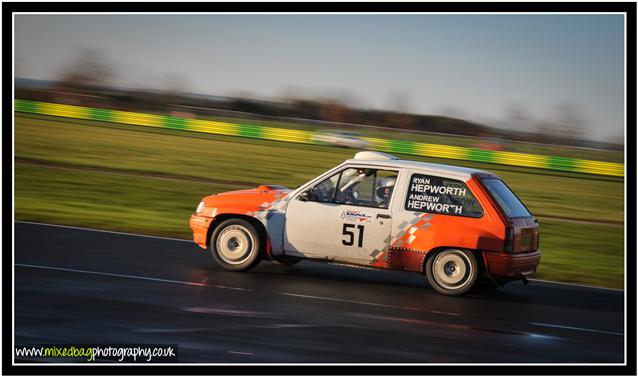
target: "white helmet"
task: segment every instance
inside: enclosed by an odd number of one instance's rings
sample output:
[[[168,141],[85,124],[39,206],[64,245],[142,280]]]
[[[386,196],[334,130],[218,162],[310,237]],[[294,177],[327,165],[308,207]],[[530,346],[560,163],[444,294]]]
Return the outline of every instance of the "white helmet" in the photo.
[[[385,177],[387,178],[382,178],[378,180],[376,184],[375,195],[377,202],[382,203],[387,203],[392,195],[392,192],[396,182],[396,177]]]

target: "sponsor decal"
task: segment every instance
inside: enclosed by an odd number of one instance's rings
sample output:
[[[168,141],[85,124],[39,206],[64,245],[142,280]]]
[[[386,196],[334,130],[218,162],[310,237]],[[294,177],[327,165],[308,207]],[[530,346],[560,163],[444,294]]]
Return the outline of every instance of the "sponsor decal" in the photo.
[[[481,213],[480,207],[465,184],[460,181],[438,177],[418,174],[413,174],[409,183],[408,191],[405,204],[405,209],[409,211],[434,213],[475,217],[480,217]]]
[[[372,218],[372,216],[366,214],[366,213],[355,210],[345,210],[341,212],[340,218],[343,220],[362,222],[370,222]]]

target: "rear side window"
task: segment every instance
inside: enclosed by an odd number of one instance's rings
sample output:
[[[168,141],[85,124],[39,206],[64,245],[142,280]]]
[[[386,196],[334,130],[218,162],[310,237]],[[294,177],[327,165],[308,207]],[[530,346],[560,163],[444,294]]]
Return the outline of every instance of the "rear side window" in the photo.
[[[409,211],[433,213],[478,218],[483,215],[483,210],[464,182],[457,180],[415,173],[411,177],[409,184],[404,208]]]
[[[487,178],[480,181],[482,182],[497,202],[507,217],[511,218],[522,217],[531,217],[532,215],[513,192],[509,188],[504,182],[496,178]]]

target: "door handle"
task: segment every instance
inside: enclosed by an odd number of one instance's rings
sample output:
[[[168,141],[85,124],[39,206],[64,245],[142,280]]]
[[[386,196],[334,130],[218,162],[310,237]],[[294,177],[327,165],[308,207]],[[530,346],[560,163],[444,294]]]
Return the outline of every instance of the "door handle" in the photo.
[[[391,217],[390,215],[384,214],[377,214],[376,217],[377,218],[390,219]]]

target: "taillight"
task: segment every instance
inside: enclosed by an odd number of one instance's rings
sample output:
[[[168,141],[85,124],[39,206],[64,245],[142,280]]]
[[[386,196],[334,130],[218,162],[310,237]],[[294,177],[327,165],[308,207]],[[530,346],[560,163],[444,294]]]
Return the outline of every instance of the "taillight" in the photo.
[[[504,246],[504,251],[507,252],[513,252],[514,244],[514,228],[512,227],[507,227],[506,230],[506,236]]]

